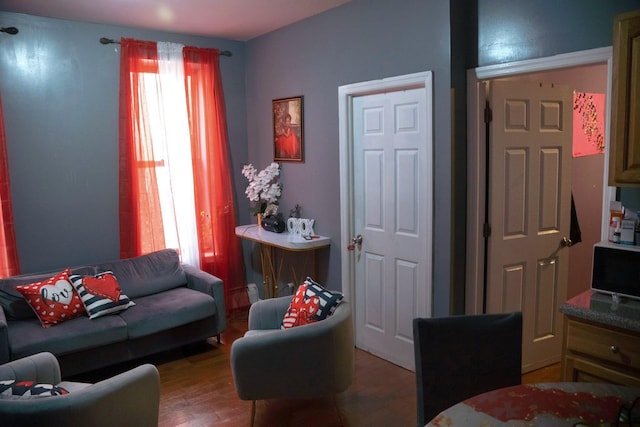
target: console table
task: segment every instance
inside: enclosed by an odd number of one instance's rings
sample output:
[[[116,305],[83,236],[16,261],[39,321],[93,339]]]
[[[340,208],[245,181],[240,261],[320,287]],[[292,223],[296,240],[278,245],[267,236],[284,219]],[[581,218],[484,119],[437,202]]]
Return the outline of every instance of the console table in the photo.
[[[259,243],[260,256],[263,279],[263,292],[264,298],[270,298],[278,296],[280,275],[285,257],[285,252],[304,252],[312,257],[312,276],[317,277],[317,250],[329,246],[331,242],[329,237],[315,236],[308,240],[299,235],[286,232],[282,233],[276,233],[265,230],[256,224],[236,226],[235,232],[237,237]],[[294,279],[298,285],[302,278],[297,276],[296,269],[292,266]],[[276,249],[283,251],[280,257],[276,260]],[[306,259],[302,269],[306,269]]]

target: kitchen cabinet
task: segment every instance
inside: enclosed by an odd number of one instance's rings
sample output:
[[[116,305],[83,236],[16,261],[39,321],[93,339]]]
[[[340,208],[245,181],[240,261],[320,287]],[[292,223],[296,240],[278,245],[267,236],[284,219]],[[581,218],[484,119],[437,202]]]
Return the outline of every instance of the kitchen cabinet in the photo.
[[[606,382],[640,387],[640,315],[640,301],[626,300],[619,303],[612,302],[611,296],[594,293],[593,291],[586,291],[563,304],[559,310],[565,314],[561,374],[561,381],[578,382]]]
[[[640,387],[640,335],[600,324],[594,324],[578,319],[567,317],[565,321],[565,345],[563,350],[562,371],[562,381],[595,382],[609,382]]]
[[[613,61],[610,146],[609,185],[614,186],[640,186],[640,10],[619,15],[615,18],[613,36]]]

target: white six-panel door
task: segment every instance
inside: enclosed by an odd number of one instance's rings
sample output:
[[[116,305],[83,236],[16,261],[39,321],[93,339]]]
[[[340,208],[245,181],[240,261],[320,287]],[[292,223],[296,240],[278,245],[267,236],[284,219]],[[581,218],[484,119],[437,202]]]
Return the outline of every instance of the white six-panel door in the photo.
[[[362,236],[362,245],[355,248],[356,346],[409,369],[414,370],[412,323],[414,317],[426,316],[431,311],[429,306],[431,285],[429,255],[431,216],[427,213],[432,207],[430,186],[433,172],[428,161],[432,143],[430,121],[427,117],[425,88],[420,88],[357,97],[353,98],[354,232]]]

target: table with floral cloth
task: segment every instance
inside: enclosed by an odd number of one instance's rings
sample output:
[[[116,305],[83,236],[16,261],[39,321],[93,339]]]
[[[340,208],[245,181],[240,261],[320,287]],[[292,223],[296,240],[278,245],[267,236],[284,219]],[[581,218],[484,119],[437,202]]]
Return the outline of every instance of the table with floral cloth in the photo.
[[[494,390],[470,398],[443,411],[428,423],[428,427],[460,427],[527,426],[561,427],[569,426],[609,426],[617,420],[622,406],[630,408],[636,398],[640,397],[640,388],[598,383],[568,383],[550,383],[526,384]],[[638,413],[639,402],[634,408],[634,413]],[[631,424],[620,423],[620,426],[626,426]],[[627,408],[622,411],[628,413]]]

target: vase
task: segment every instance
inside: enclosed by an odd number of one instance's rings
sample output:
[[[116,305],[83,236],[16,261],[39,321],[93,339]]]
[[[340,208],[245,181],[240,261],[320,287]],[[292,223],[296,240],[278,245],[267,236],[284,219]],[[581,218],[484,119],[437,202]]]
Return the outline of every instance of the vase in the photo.
[[[261,226],[262,222],[262,220],[263,214],[259,213],[257,214],[256,215],[257,219],[257,223],[259,227]]]

